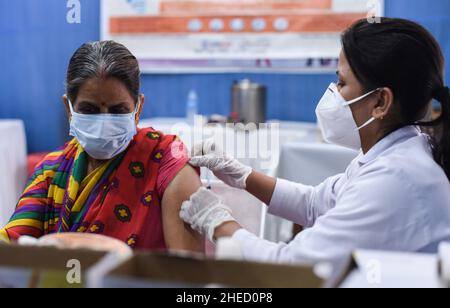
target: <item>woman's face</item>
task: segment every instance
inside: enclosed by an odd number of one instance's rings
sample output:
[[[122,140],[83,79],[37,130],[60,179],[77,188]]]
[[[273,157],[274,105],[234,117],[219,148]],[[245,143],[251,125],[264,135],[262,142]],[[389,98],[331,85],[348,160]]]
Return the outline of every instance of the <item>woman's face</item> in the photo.
[[[352,70],[344,52],[341,50],[337,74],[338,78],[337,86],[340,93],[346,101],[349,101],[366,94],[362,84],[358,80]],[[350,105],[354,119],[358,127],[365,123],[374,116],[374,108],[376,108],[378,98],[376,94],[370,95],[360,101]]]
[[[81,114],[123,114],[132,113],[137,107],[136,120],[138,122],[144,101],[143,95],[139,98],[140,102],[139,106],[134,100],[124,83],[114,78],[101,79],[99,78],[92,78],[83,83],[79,90],[76,101],[72,102],[74,111]],[[70,117],[70,110],[68,107],[68,100],[66,96],[64,96],[64,100],[69,117]]]

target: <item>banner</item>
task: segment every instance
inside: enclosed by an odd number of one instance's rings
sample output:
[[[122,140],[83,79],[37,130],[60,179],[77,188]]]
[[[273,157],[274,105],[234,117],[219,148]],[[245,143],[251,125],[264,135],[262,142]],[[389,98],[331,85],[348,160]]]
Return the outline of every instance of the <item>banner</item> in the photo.
[[[381,16],[384,3],[380,0],[102,0],[102,40],[111,39],[123,43],[138,57],[143,71],[149,73],[216,72],[263,71],[300,72],[320,72],[335,70],[340,48],[340,33],[358,18],[370,18],[376,23],[374,16]]]

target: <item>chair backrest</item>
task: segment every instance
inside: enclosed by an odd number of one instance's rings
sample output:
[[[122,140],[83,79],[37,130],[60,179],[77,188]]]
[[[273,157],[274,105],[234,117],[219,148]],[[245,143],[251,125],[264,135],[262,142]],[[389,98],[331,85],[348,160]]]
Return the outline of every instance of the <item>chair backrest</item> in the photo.
[[[9,221],[15,209],[18,200],[23,191],[27,178],[27,149],[24,123],[20,120],[0,120],[0,229]]]

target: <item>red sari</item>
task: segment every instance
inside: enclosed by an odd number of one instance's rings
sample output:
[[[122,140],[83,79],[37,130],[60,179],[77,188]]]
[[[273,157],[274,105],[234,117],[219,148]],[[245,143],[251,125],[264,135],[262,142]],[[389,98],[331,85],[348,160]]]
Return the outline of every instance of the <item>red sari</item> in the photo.
[[[152,129],[140,129],[125,152],[106,162],[90,174],[86,176],[87,154],[75,138],[57,151],[48,155],[36,169],[26,188],[8,225],[0,231],[0,236],[8,241],[17,239],[23,235],[38,237],[48,234],[62,232],[86,232],[106,235],[123,241],[133,248],[159,250],[166,250],[163,232],[161,202],[163,193],[166,186],[185,165],[189,159],[183,144],[173,136],[165,135]],[[161,180],[161,172],[165,174]]]

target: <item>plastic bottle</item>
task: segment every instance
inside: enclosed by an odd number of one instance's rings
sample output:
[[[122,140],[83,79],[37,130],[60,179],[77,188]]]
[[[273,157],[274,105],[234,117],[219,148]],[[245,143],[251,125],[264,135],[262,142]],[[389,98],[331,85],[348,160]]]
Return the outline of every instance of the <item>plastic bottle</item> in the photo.
[[[190,125],[194,125],[195,119],[195,118],[198,114],[198,96],[195,90],[191,90],[188,95],[188,97],[186,105],[186,113],[187,121]]]

